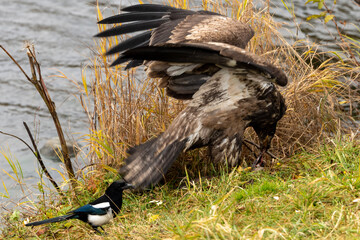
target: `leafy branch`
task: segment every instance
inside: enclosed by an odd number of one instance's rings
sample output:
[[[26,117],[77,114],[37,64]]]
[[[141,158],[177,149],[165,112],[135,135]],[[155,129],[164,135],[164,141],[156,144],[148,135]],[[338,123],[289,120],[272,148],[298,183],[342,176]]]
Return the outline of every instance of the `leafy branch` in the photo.
[[[326,0],[307,0],[305,4],[305,5],[311,2],[318,5],[318,10],[324,9],[324,11],[319,14],[315,14],[307,17],[306,20],[309,21],[313,19],[323,19],[325,24],[331,21],[333,22],[343,45],[339,44],[340,48],[349,53],[350,57],[356,64],[356,65],[360,66],[360,64],[357,59],[352,49],[350,44],[346,41],[343,34],[342,34],[337,22],[336,16],[333,14],[333,10],[329,8],[325,1]],[[337,0],[333,0],[334,5],[338,4],[337,3]]]

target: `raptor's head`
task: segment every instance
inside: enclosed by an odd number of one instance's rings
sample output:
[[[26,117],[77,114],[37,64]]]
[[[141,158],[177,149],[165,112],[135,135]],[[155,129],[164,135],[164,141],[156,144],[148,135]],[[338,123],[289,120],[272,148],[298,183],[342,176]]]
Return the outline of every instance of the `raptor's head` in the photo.
[[[272,140],[275,134],[278,121],[282,118],[285,113],[286,109],[285,102],[283,98],[280,94],[275,94],[274,100],[272,104],[271,110],[266,111],[267,114],[263,114],[260,118],[260,116],[254,121],[252,126],[258,136],[260,144],[260,154],[256,162],[262,162],[262,155],[270,148]]]

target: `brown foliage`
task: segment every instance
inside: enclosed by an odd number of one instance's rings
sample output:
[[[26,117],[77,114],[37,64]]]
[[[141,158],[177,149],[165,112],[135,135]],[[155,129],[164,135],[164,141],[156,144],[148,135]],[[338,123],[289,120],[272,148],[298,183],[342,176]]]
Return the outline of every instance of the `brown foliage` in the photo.
[[[321,52],[318,45],[311,45],[305,42],[287,43],[277,31],[279,24],[275,23],[266,9],[258,12],[253,11],[252,2],[248,0],[246,4],[234,1],[230,12],[226,12],[227,6],[219,2],[213,3],[204,2],[205,8],[223,13],[249,23],[255,31],[255,35],[248,46],[248,50],[267,58],[284,70],[290,79],[290,84],[281,90],[286,99],[288,109],[285,115],[278,125],[277,134],[273,141],[271,151],[281,158],[290,156],[300,149],[310,150],[316,148],[324,139],[335,134],[348,134],[356,124],[351,116],[357,111],[352,105],[359,101],[359,93],[350,86],[359,79],[360,68],[354,63],[346,61],[331,53]],[[121,66],[109,68],[109,63],[114,59],[103,56],[104,51],[115,45],[121,39],[101,39],[98,44],[92,66],[94,74],[90,93],[84,84],[86,95],[91,95],[93,102],[86,105],[94,105],[91,110],[84,104],[91,121],[91,132],[89,140],[93,155],[97,159],[103,164],[118,166],[126,155],[126,149],[130,146],[141,143],[165,130],[177,114],[182,110],[186,103],[169,98],[165,95],[164,90],[157,87],[157,81],[146,77],[141,67],[133,71],[124,71]],[[181,158],[193,166],[197,165],[194,160],[207,156],[202,151],[199,156],[196,151]],[[253,131],[249,129],[246,138],[252,141],[257,141]],[[177,1],[176,6],[187,6],[184,2]],[[244,159],[249,158],[249,152],[245,150]],[[99,26],[99,31],[103,31],[104,26]],[[100,10],[97,17],[102,18]],[[327,56],[325,60],[320,60],[323,56]]]

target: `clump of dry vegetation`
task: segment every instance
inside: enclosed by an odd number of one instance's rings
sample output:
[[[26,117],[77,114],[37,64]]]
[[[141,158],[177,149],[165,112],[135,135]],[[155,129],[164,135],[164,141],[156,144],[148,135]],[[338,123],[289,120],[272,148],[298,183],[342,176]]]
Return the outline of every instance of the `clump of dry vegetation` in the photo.
[[[357,110],[353,106],[359,99],[359,93],[352,88],[352,84],[359,78],[360,67],[356,61],[345,61],[334,54],[321,52],[320,47],[316,45],[307,45],[302,42],[297,42],[290,45],[277,31],[279,24],[274,22],[271,17],[266,4],[263,10],[257,12],[253,10],[253,1],[210,2],[204,1],[203,5],[205,9],[222,13],[249,23],[255,31],[255,35],[248,46],[248,50],[270,59],[286,72],[290,80],[289,85],[281,90],[286,99],[288,109],[286,114],[278,126],[277,135],[274,139],[271,151],[281,158],[291,156],[300,149],[312,149],[329,136],[333,136],[335,133],[348,134],[356,124],[352,117]],[[186,102],[178,101],[167,97],[162,89],[157,87],[157,81],[146,77],[142,68],[135,70],[125,71],[121,65],[110,69],[109,63],[115,59],[103,55],[106,50],[118,43],[121,39],[99,39],[92,64],[94,76],[90,91],[85,85],[86,94],[92,94],[94,108],[88,110],[91,121],[91,132],[89,140],[95,159],[100,159],[102,163],[118,166],[126,155],[126,149],[130,146],[141,143],[165,130],[172,120],[185,106]],[[188,3],[184,1],[176,1],[172,4],[179,7],[187,7]],[[250,129],[246,138],[255,142],[257,141],[255,136]],[[99,31],[103,31],[107,27],[99,24]],[[329,56],[319,64],[319,59],[325,55]],[[98,10],[98,18],[102,19],[101,9]],[[249,152],[245,151],[244,158],[249,157]],[[201,159],[206,158],[206,154],[201,153]],[[353,43],[354,48],[360,48],[360,46]],[[190,153],[187,157],[193,158]]]

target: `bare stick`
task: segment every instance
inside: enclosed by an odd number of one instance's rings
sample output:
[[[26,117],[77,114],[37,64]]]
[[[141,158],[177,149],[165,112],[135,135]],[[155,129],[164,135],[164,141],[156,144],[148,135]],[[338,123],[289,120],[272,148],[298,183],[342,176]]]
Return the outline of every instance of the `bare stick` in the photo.
[[[9,57],[18,67],[29,81],[31,81],[30,77],[29,77],[19,64],[6,49],[1,45],[0,46],[0,47]]]
[[[55,125],[61,146],[65,167],[67,171],[70,180],[73,180],[75,176],[73,169],[66,142],[62,129],[59,119],[57,115],[55,104],[50,97],[44,82],[41,74],[40,65],[35,58],[34,51],[30,49],[30,46],[27,47],[27,52],[31,68],[32,68],[33,77],[32,82],[38,91],[46,105]],[[36,77],[36,69],[38,74],[39,81]],[[74,190],[75,188],[73,181],[71,181]]]
[[[53,185],[58,192],[59,194],[63,196],[63,194],[57,184],[53,179],[50,174],[47,170],[42,160],[39,152],[31,134],[27,127],[26,123],[24,122],[23,122],[27,131],[29,135],[33,145],[35,149],[35,151],[33,150],[29,144],[19,137],[12,134],[1,131],[0,130],[0,134],[6,135],[17,139],[26,145],[28,148],[38,160],[40,164],[46,175]]]
[[[32,151],[37,159],[39,163],[45,174],[49,180],[53,185],[60,195],[63,196],[63,194],[61,190],[56,182],[52,177],[48,171],[45,165],[44,164],[39,151],[29,128],[25,121],[23,123],[27,132],[29,136],[35,151],[36,152]]]
[[[250,144],[254,146],[259,149],[260,149],[260,146],[248,140],[245,139],[242,141]],[[280,159],[273,154],[267,150],[265,153],[266,153],[270,156],[275,159]]]
[[[15,136],[16,135],[11,134],[1,131],[0,130],[0,134],[6,135],[17,139],[24,143],[31,151],[34,155],[36,155],[34,151],[30,146],[30,145],[25,142],[24,140],[19,137]]]
[[[30,65],[32,76],[32,78],[29,77],[16,60],[12,57],[10,53],[8,52],[0,45],[1,48],[18,67],[29,81],[34,85],[46,105],[55,125],[61,146],[65,166],[72,188],[75,189],[75,182],[74,180],[75,176],[68,150],[66,142],[59,119],[57,115],[55,104],[52,100],[48,92],[42,77],[41,72],[40,65],[36,59],[34,48],[29,45],[26,47]]]
[[[245,142],[245,141],[244,139],[243,144],[248,150],[252,152],[255,158],[256,160],[257,158],[257,157],[255,153]]]
[[[333,15],[332,22],[334,23],[337,30],[339,36],[342,42],[346,47],[350,56],[351,59],[359,66],[360,66],[360,64],[357,60],[348,42],[345,41],[343,35],[340,30],[338,26],[337,21],[335,15]],[[323,4],[327,12],[330,13],[332,12],[328,7],[326,3],[324,1]],[[339,45],[341,49],[343,49],[345,51],[344,47],[343,47],[340,45]]]

